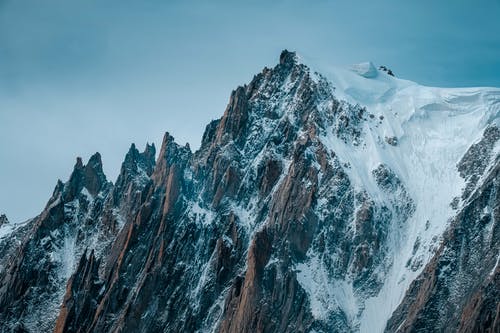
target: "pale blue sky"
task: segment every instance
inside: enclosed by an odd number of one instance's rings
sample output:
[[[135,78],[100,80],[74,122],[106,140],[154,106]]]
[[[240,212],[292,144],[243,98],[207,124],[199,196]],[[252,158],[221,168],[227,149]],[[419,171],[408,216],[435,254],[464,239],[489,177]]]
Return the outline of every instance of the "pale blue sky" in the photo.
[[[295,50],[318,63],[344,65],[368,60],[391,67],[397,76],[428,85],[445,86],[500,86],[500,0],[452,1],[298,1],[244,1],[72,0],[0,0],[0,210],[16,221],[32,217],[41,211],[59,177],[66,181],[78,155],[87,160],[94,151],[101,152],[106,173],[113,182],[131,141],[143,147],[147,141],[159,143],[164,131],[169,131],[181,143],[190,142],[193,147],[198,147],[205,124],[223,113],[230,92],[238,85],[246,83],[265,66],[274,66],[282,49]]]

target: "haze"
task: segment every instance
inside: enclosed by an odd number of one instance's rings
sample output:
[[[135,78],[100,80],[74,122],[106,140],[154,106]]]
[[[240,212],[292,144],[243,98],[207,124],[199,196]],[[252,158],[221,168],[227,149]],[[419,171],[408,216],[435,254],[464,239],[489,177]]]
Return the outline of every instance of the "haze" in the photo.
[[[204,127],[209,121],[222,115],[231,90],[247,82],[265,66],[274,66],[282,49],[294,50],[319,63],[343,65],[370,60],[376,64],[389,66],[399,77],[434,86],[500,86],[500,1],[455,1],[444,4],[434,1],[405,2],[392,0],[377,3],[357,1],[217,1],[43,0],[0,0],[0,212],[6,213],[11,221],[22,221],[41,212],[59,178],[66,182],[78,155],[86,161],[96,150],[102,154],[105,171],[109,180],[115,180],[124,156],[133,141],[141,148],[149,141],[159,145],[164,132],[168,131],[182,144],[189,142],[194,149],[198,147]]]

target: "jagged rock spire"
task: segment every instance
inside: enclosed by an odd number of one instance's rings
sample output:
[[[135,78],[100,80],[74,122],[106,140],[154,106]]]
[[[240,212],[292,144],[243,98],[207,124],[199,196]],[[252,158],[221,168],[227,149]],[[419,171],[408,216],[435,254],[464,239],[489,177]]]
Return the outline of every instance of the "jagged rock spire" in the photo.
[[[105,175],[102,168],[102,162],[100,153],[93,154],[86,165],[84,165],[81,157],[77,157],[75,166],[69,180],[65,185],[63,196],[66,201],[71,201],[84,187],[88,190],[90,194],[94,196],[98,194],[99,192],[107,182]]]
[[[242,138],[242,132],[246,129],[247,121],[249,116],[248,111],[248,99],[244,87],[239,87],[232,92],[229,103],[219,125],[216,136],[216,139],[219,144],[225,143],[231,140],[237,140]]]
[[[169,177],[178,177],[173,175],[178,171],[180,165],[185,165],[190,158],[192,153],[188,145],[183,147],[176,143],[174,137],[170,135],[170,133],[166,132],[163,139],[157,163],[154,171],[151,177],[157,186],[164,186]]]
[[[1,214],[0,217],[0,227],[5,224],[9,223],[7,216],[5,214]]]
[[[140,153],[133,142],[128,151],[122,164],[120,173],[117,179],[113,192],[114,204],[120,202],[120,198],[128,195],[132,192],[142,191],[143,187],[150,181],[150,177],[154,170],[156,162],[155,160],[156,150],[154,144],[146,144],[144,152]]]
[[[85,174],[85,186],[89,191],[92,195],[96,195],[100,191],[102,187],[106,182],[106,177],[104,173],[102,168],[102,164],[101,155],[97,152],[90,158],[84,170]]]
[[[280,55],[280,65],[282,65],[286,67],[291,67],[296,64],[298,59],[297,58],[296,52],[291,52],[286,49],[282,51]]]
[[[122,173],[128,170],[129,171],[137,172],[139,168],[143,169],[149,177],[152,173],[155,165],[155,160],[156,150],[154,144],[146,144],[144,152],[140,153],[133,142],[122,164]]]

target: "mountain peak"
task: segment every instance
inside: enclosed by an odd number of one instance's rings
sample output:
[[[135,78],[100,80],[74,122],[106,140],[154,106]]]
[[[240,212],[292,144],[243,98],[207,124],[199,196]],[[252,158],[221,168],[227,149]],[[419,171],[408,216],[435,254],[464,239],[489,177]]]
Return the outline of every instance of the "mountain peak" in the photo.
[[[77,161],[69,180],[65,185],[63,195],[66,200],[71,201],[84,187],[88,190],[90,194],[94,196],[97,195],[107,182],[102,166],[101,154],[97,152],[91,156],[87,164],[84,165],[81,157],[77,157]]]
[[[295,65],[298,61],[298,58],[296,52],[291,52],[286,49],[282,51],[280,55],[280,64],[283,65],[287,66],[291,66]]]
[[[9,221],[6,215],[5,214],[1,214],[0,217],[0,227],[5,224],[8,224],[9,222]]]
[[[81,157],[78,156],[76,159],[76,164],[75,162],[74,170],[81,169],[83,169],[84,165]]]
[[[155,146],[148,143],[142,153],[132,143],[115,184],[105,183],[100,153],[94,154],[85,166],[80,157],[67,184],[59,183],[46,210],[28,226],[33,230],[12,243],[0,243],[0,253],[6,253],[0,263],[0,332],[22,323],[22,331],[61,332],[77,327],[81,332],[142,331],[290,332],[299,330],[310,332],[369,332],[427,330],[459,330],[458,323],[486,325],[469,330],[486,332],[497,312],[499,268],[498,205],[500,131],[486,126],[499,123],[500,90],[475,88],[447,89],[425,87],[387,75],[369,62],[346,68],[313,69],[294,53],[284,49],[276,66],[256,74],[250,83],[234,90],[223,116],[207,125],[200,149],[193,154],[188,145],[179,146],[168,132],[164,135],[157,162]],[[48,313],[56,314],[62,299],[58,320],[46,318]]]
[[[144,153],[145,155],[152,156],[154,157],[156,153],[156,148],[154,143],[151,144],[147,143],[145,148]]]
[[[143,153],[140,153],[133,142],[128,152],[122,165],[122,174],[126,168],[128,171],[133,170],[133,174],[137,172],[138,168],[142,168],[146,173],[149,176],[152,172],[155,165],[155,160],[156,150],[154,144],[147,143]]]
[[[92,155],[85,167],[85,186],[93,196],[97,195],[107,181],[104,172],[103,172],[101,156],[99,152],[97,152],[93,155]]]
[[[97,152],[91,156],[86,166],[88,168],[90,168],[96,171],[97,172],[102,173],[102,163],[101,154],[98,152]]]
[[[165,132],[158,158],[154,171],[152,175],[152,178],[156,185],[165,185],[166,179],[171,171],[171,167],[175,169],[179,168],[177,164],[183,164],[187,163],[187,160],[191,157],[192,153],[189,147],[183,147],[176,143],[174,138],[169,132]]]
[[[172,147],[176,146],[175,139],[169,132],[165,132],[164,137],[163,135],[162,143],[159,154],[158,161],[168,158],[168,152]]]

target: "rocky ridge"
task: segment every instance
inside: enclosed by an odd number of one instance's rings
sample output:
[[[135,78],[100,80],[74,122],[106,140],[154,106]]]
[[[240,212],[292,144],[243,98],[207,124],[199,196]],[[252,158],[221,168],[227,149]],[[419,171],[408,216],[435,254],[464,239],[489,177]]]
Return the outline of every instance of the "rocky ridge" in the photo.
[[[494,98],[484,107],[479,140],[464,143],[455,152],[461,159],[458,165],[448,165],[464,183],[462,194],[451,209],[452,195],[437,203],[447,207],[443,216],[422,220],[425,202],[398,157],[415,158],[407,149],[412,133],[411,123],[426,118],[415,113],[396,124],[393,108],[405,95],[394,95],[395,87],[383,93],[379,101],[394,100],[394,104],[370,104],[372,96],[356,105],[346,94],[360,99],[365,93],[329,79],[301,63],[294,52],[283,51],[275,68],[266,68],[249,83],[233,91],[223,116],[207,125],[199,151],[177,144],[167,132],[155,162],[155,147],[148,145],[142,154],[132,144],[115,185],[105,179],[99,154],[93,155],[85,166],[79,158],[68,182],[59,182],[43,213],[28,224],[23,240],[2,258],[0,273],[0,330],[58,332],[337,332],[366,331],[366,327],[378,327],[371,316],[382,294],[397,300],[387,306],[387,325],[382,324],[386,331],[424,331],[436,326],[444,328],[454,319],[458,331],[498,330],[498,166],[498,92],[485,92],[483,98]],[[400,84],[404,93],[415,88],[382,72],[352,81]],[[418,110],[432,118],[437,105],[426,104]],[[449,309],[448,297],[454,297],[460,311]],[[396,139],[397,145],[383,141],[384,136]],[[457,101],[450,98],[448,108],[457,108]],[[397,289],[398,293],[387,294],[387,288]],[[374,116],[383,105],[385,114]]]

